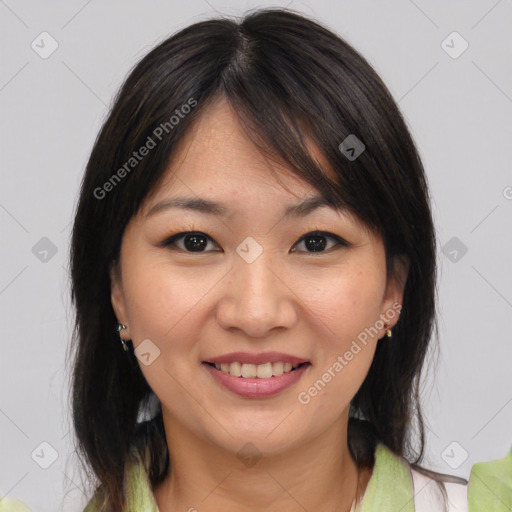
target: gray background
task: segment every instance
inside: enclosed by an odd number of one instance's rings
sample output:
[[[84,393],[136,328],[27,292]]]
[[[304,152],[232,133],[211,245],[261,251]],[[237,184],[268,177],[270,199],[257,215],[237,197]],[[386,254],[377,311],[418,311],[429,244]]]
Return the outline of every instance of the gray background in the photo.
[[[88,155],[112,97],[130,68],[155,44],[184,26],[217,13],[238,15],[250,7],[282,4],[205,0],[135,2],[105,1],[36,2],[0,0],[1,52],[0,90],[1,112],[1,161],[0,218],[2,238],[0,276],[1,343],[0,376],[0,493],[23,500],[32,511],[81,510],[85,502],[75,461],[67,405],[69,385],[65,359],[73,315],[70,307],[67,257],[73,208]],[[434,377],[434,366],[425,385],[424,402],[428,427],[426,467],[467,477],[474,462],[504,457],[512,443],[512,397],[510,321],[512,317],[512,171],[511,1],[507,0],[463,1],[314,1],[287,4],[328,24],[364,54],[384,79],[404,114],[421,153],[430,181],[439,242],[441,358]],[[31,47],[32,41],[47,52],[51,42],[42,32],[46,31],[59,43],[56,51],[45,60]],[[453,37],[442,43],[455,30],[470,46],[456,59],[444,50],[459,53],[463,42]]]

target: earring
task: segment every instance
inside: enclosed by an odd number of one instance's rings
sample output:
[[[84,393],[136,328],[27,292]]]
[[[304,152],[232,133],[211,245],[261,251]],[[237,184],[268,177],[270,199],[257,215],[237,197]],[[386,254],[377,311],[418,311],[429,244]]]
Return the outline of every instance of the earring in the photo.
[[[392,336],[392,332],[391,329],[388,329],[386,332],[386,336],[389,338],[393,337]],[[386,322],[385,327],[388,327],[389,324],[387,323]]]
[[[118,332],[120,340],[123,346],[124,351],[128,352],[128,347],[126,344],[125,340],[121,338],[120,331],[127,328],[126,327],[124,324],[118,322],[116,330]]]

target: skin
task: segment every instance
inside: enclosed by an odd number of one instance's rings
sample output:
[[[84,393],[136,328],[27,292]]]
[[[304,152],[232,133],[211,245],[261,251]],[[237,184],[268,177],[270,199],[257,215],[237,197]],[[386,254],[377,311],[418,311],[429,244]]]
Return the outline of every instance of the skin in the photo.
[[[247,135],[228,103],[221,98],[210,106],[188,132],[173,155],[166,176],[129,223],[123,236],[119,268],[112,270],[112,303],[118,320],[128,326],[122,333],[124,339],[132,339],[135,348],[148,337],[161,352],[149,366],[138,361],[144,376],[161,403],[172,467],[165,481],[153,490],[160,511],[267,511],[294,512],[301,510],[349,511],[357,486],[357,468],[347,448],[348,407],[368,372],[379,339],[386,335],[384,326],[330,382],[306,405],[298,402],[298,392],[307,391],[351,345],[353,340],[401,301],[407,266],[399,266],[395,278],[386,275],[383,240],[348,214],[323,206],[303,218],[281,218],[284,207],[319,193],[285,167],[265,159]],[[269,399],[240,398],[219,385],[201,365],[204,360],[233,351],[259,352],[278,351],[301,357],[312,363],[298,383]],[[225,203],[233,212],[225,217],[180,209],[167,209],[146,218],[146,213],[160,200],[181,195],[199,196]],[[213,238],[201,252],[186,251],[183,238],[170,247],[158,246],[166,237],[184,231],[199,231]],[[316,254],[299,239],[315,229],[337,234],[352,245],[346,248],[327,237],[324,251]],[[254,238],[263,249],[262,255],[249,264],[235,250],[248,235]],[[249,441],[263,458],[249,468],[236,454]],[[372,473],[370,469],[361,473],[359,483],[363,492]],[[311,152],[322,162],[322,157],[312,145]],[[390,328],[399,320],[397,314],[389,323]],[[278,170],[280,184],[270,172]]]

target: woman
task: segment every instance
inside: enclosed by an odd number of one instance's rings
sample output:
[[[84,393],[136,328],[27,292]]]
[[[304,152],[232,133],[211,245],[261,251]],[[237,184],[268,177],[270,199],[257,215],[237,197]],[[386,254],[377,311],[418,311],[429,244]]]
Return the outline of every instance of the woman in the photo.
[[[239,23],[224,18],[193,24],[161,43],[136,65],[122,87],[96,141],[86,169],[74,223],[71,252],[72,295],[77,314],[72,413],[81,456],[99,485],[86,510],[210,511],[253,510],[412,511],[435,505],[445,510],[458,499],[465,508],[466,481],[420,468],[425,437],[417,387],[435,325],[435,236],[424,169],[399,109],[375,71],[353,48],[323,26],[291,11],[277,9],[252,12]]]

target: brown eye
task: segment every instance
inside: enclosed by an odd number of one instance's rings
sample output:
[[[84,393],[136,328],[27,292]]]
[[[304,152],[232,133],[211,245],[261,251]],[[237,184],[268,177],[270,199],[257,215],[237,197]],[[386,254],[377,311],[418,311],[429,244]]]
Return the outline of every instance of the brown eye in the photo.
[[[321,231],[314,231],[303,236],[296,244],[304,243],[306,250],[301,252],[307,252],[316,253],[329,252],[329,250],[338,246],[344,246],[348,247],[350,244],[337,235]],[[328,244],[326,240],[330,240],[334,242],[333,246],[329,247],[327,251],[324,250]],[[291,252],[296,252],[296,250],[292,248]]]
[[[172,236],[165,240],[161,245],[162,246],[167,247],[175,245],[177,248],[186,252],[194,252],[198,253],[203,252],[209,252],[204,250],[207,246],[209,242],[215,243],[212,238],[205,234],[200,232],[183,232]],[[183,243],[181,246],[177,244],[178,241]]]

